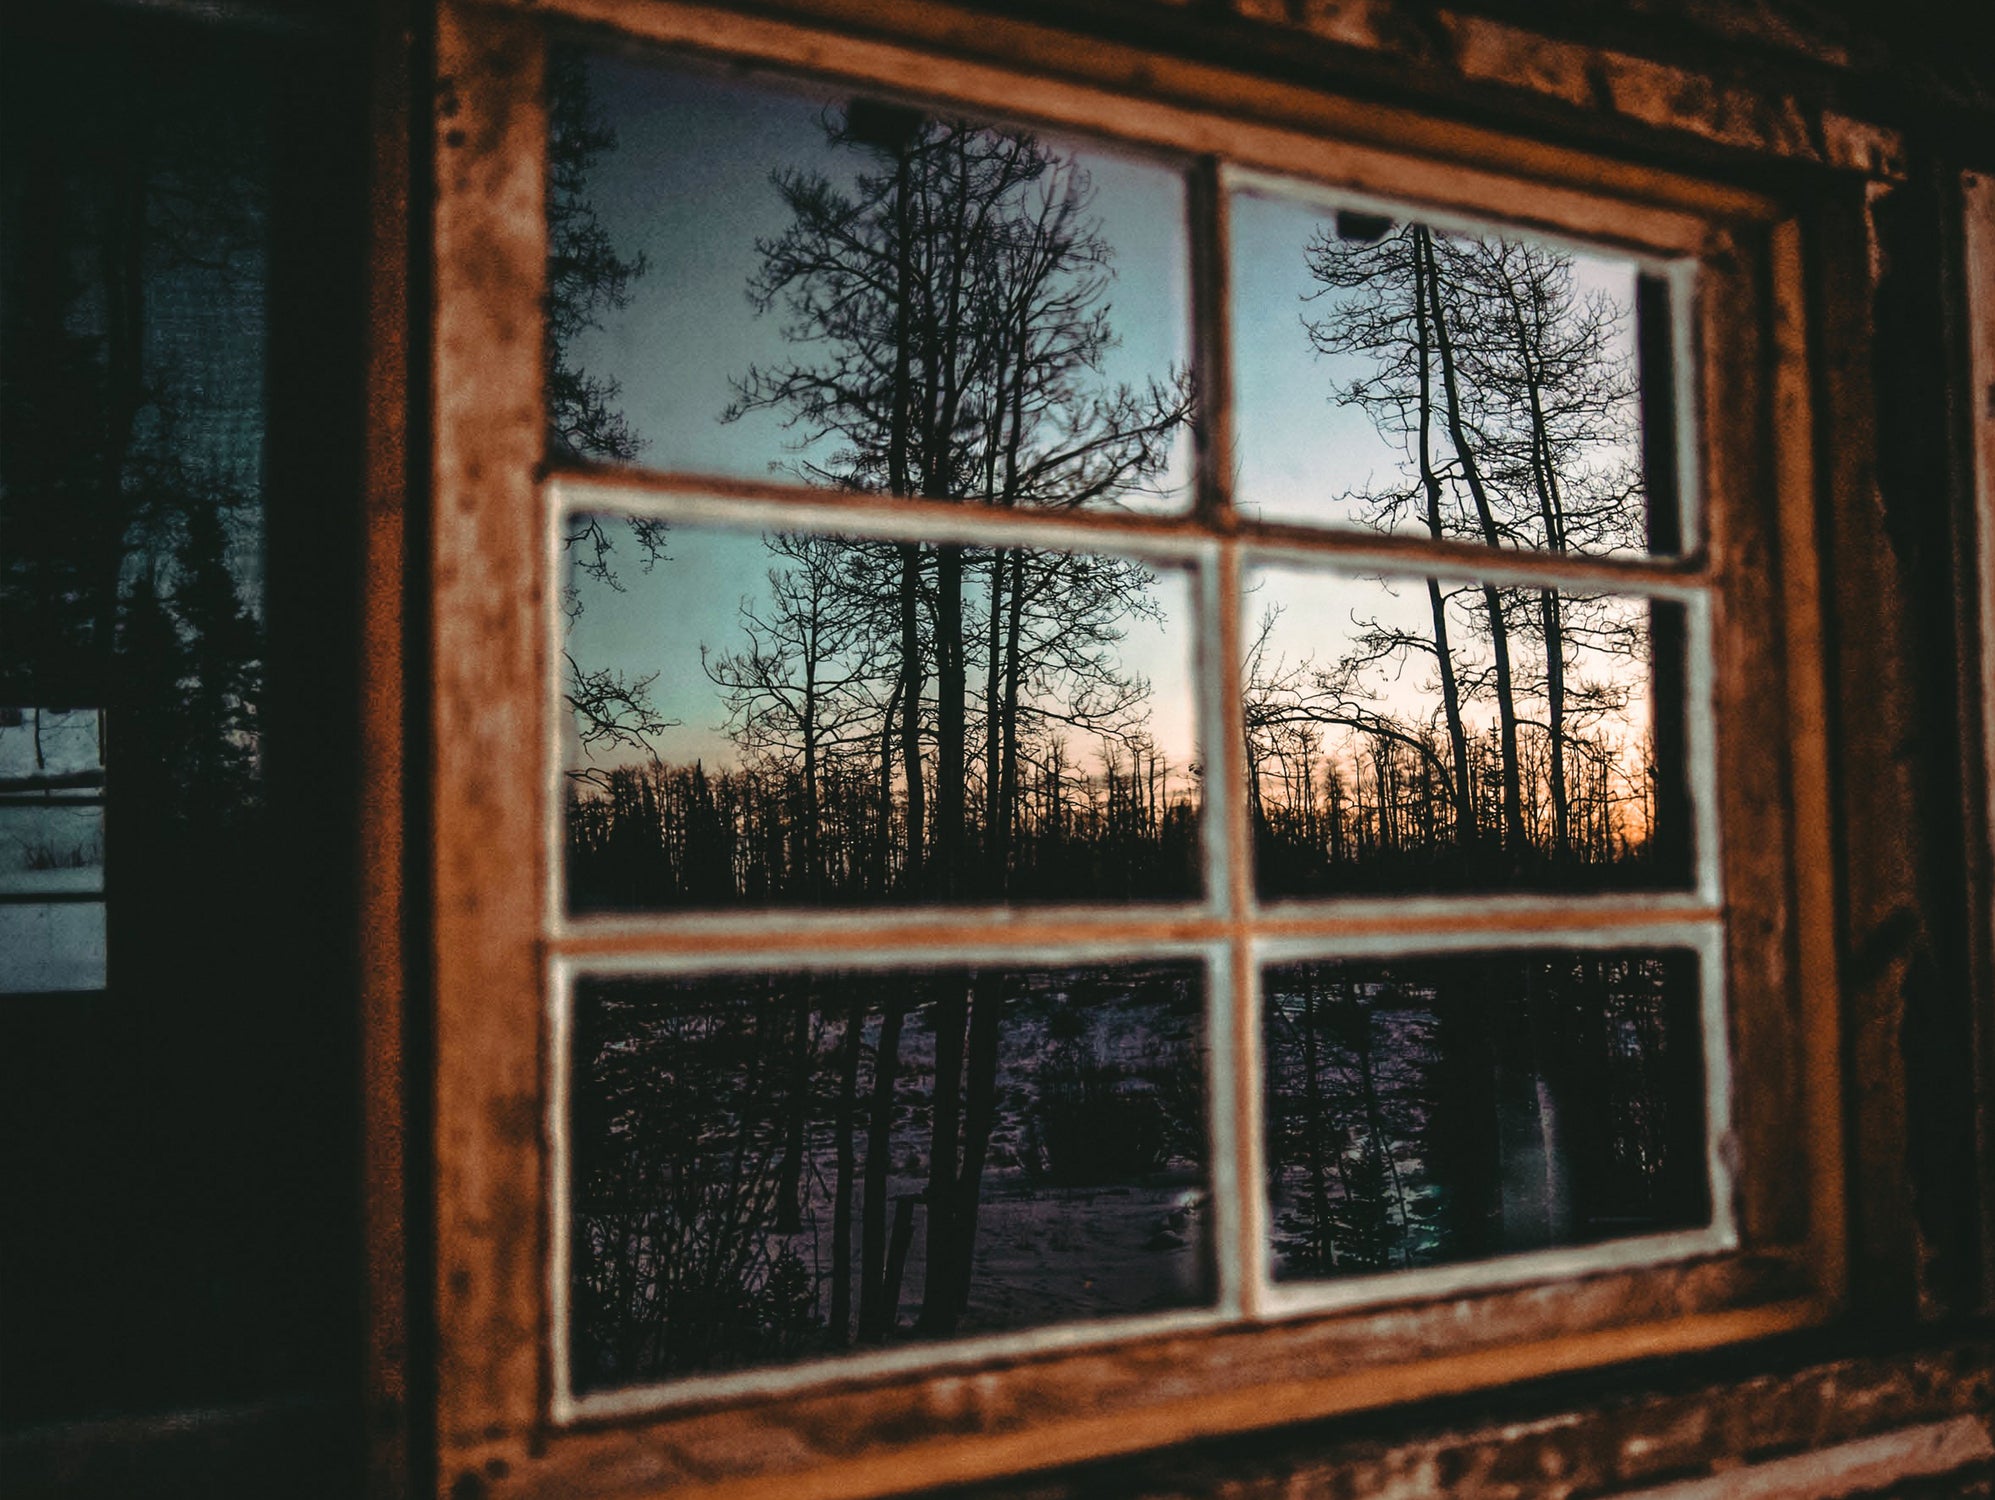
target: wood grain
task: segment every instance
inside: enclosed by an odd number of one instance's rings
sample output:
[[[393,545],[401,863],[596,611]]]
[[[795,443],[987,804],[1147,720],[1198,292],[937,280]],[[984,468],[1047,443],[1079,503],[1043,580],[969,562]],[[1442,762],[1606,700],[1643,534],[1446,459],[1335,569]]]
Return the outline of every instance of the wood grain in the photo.
[[[1011,119],[1077,127],[1311,180],[1663,253],[1696,253],[1712,219],[1770,218],[1776,205],[1761,193],[1649,165],[1630,163],[1371,99],[1363,100],[1097,38],[1083,38],[1014,17],[916,0],[816,0],[784,7],[794,20],[676,1],[632,6],[622,0],[508,0],[522,9],[612,28],[629,36],[696,53],[794,67],[906,93],[981,107]]]
[[[1816,442],[1799,226],[1790,220],[1774,228],[1770,246],[1774,367],[1772,440],[1774,452],[1790,774],[1787,805],[1791,813],[1795,912],[1793,985],[1798,993],[1800,1095],[1793,1102],[1807,1132],[1788,1155],[1764,1160],[1806,1162],[1808,1234],[1824,1291],[1839,1296],[1844,1281],[1846,1232],[1841,1074],[1842,1053],[1830,797],[1830,753],[1814,452]]]
[[[1618,1274],[1443,1303],[1371,1309],[1359,1314],[1165,1338],[1020,1362],[1010,1366],[656,1417],[551,1436],[528,1492],[583,1496],[674,1492],[819,1500],[888,1493],[1395,1404],[1439,1394],[1764,1336],[1808,1325],[1821,1315],[1791,1264],[1775,1259],[1727,1257],[1659,1271]]]
[[[1979,723],[1980,783],[1984,791],[1978,853],[1984,898],[1995,863],[1995,809],[1989,806],[1989,789],[1995,788],[1995,174],[1961,173],[1963,287],[1965,292],[1969,374],[1965,404],[1971,440],[1973,502],[1972,531],[1978,542],[1974,617],[1979,627],[1977,658]],[[1976,1008],[1977,1142],[1981,1161],[1982,1307],[1995,1309],[1995,1007],[1987,990],[1995,957],[1981,965],[1982,1003]],[[1985,954],[1995,954],[1995,903],[1985,903],[1978,938]]]
[[[434,131],[436,136],[433,513],[431,535],[432,885],[439,1446],[450,1466],[517,1463],[540,1406],[543,1246],[539,968],[541,829],[541,611],[546,603],[534,484],[543,441],[540,306],[544,274],[542,36],[536,23],[444,8],[438,18]]]

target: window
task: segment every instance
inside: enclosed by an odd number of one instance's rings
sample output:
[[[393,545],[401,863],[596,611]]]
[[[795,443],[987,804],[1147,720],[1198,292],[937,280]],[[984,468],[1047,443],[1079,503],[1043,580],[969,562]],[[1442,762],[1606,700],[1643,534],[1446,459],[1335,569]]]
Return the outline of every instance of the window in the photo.
[[[360,225],[348,47],[327,20],[282,27],[117,6],[21,4],[0,17],[0,1163],[8,1209],[0,1218],[0,1463],[14,1487],[33,1489],[44,1454],[91,1442],[89,1424],[230,1407],[256,1394],[290,1414],[344,1390],[355,1172],[351,1000],[351,535],[359,414],[344,393],[364,339],[354,245]]]
[[[6,934],[5,960],[0,962],[0,994],[94,991],[105,987],[106,971],[103,860],[103,714],[96,710],[0,709],[0,828],[5,828],[5,883],[0,885],[0,930]]]
[[[1131,86],[1116,57],[1026,68],[660,5],[615,14],[657,53],[499,13],[448,12],[440,41],[435,686],[440,1404],[446,1478],[492,1463],[552,1488],[753,1480],[854,1494],[965,1477],[1788,1329],[1824,1317],[1837,1288],[1834,987],[1820,968],[1822,788],[1808,559],[1806,428],[1792,226],[1749,192],[1394,118],[1194,69]]]

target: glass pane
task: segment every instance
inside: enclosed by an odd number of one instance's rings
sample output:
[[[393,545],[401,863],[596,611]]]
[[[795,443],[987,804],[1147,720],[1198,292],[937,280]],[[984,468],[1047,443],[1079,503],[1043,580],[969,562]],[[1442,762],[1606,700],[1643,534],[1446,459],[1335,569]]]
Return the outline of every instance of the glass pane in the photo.
[[[1668,951],[1483,953],[1377,962],[1313,962],[1270,968],[1263,974],[1267,1166],[1274,1275],[1281,1280],[1319,1279],[1450,1262],[1704,1225],[1710,1217],[1696,955]]]
[[[1075,969],[888,971],[581,980],[575,994],[572,1136],[572,1378],[577,1391],[1102,1317],[1202,1305],[1211,1301],[1201,969],[1188,963]]]
[[[0,708],[0,994],[41,994],[101,990],[106,983],[102,713],[91,709]]]
[[[609,516],[580,515],[569,523],[566,657],[569,903],[574,910],[1012,900],[1120,901],[1195,897],[1200,889],[1199,773],[1194,754],[1186,576],[1126,559],[1034,549],[943,546],[692,526],[629,525]]]
[[[1483,543],[1495,547],[1592,554],[1674,551],[1680,545],[1674,484],[1667,285],[1626,258],[1489,232],[1472,235],[1271,196],[1239,192],[1232,200],[1238,504],[1260,518]],[[1644,468],[1644,394],[1650,396],[1650,473]]]
[[[30,899],[0,901],[0,995],[41,994],[99,991],[105,987],[107,974],[106,909],[102,900],[39,901]]]
[[[104,809],[100,800],[51,797],[0,801],[0,895],[9,898],[55,897],[65,898],[104,892]]]
[[[1599,890],[1686,885],[1690,879],[1690,832],[1685,773],[1682,605],[1633,597],[1430,579],[1353,578],[1322,571],[1269,568],[1249,575],[1243,680],[1257,885],[1263,897],[1505,889]]]
[[[1187,495],[1191,399],[1184,184],[1178,171],[1086,144],[824,91],[561,50],[551,69],[550,447],[557,456],[1011,506],[1183,509]]]

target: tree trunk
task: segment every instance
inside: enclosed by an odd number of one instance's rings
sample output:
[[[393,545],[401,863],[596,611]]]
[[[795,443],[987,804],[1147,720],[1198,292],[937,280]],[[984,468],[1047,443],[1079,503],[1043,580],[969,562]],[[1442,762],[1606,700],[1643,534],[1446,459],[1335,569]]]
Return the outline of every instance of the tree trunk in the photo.
[[[802,1228],[802,1205],[812,1060],[811,1011],[799,1005],[788,1043],[792,1051],[792,1065],[784,1098],[784,1143],[778,1179],[775,1230],[778,1234],[795,1234]]]
[[[1000,548],[992,553],[985,637],[986,663],[983,710],[985,726],[984,765],[985,793],[984,826],[984,886],[987,894],[1002,895],[1007,887],[1008,854],[1002,784],[1002,635],[1004,584],[1008,551]]]
[[[1023,550],[1014,548],[1010,553],[1008,610],[1005,628],[1003,702],[999,728],[1001,733],[999,820],[1008,871],[1019,798],[1019,745],[1018,716],[1022,674],[1021,648],[1025,566]]]
[[[833,1347],[846,1345],[851,1339],[852,1292],[852,1227],[856,1161],[855,1125],[858,1110],[857,1087],[863,1032],[868,1006],[862,999],[851,1006],[840,1048],[838,1101],[835,1123],[836,1178],[834,1192],[831,1262],[831,1290],[827,1334]]]
[[[1466,735],[1442,589],[1438,579],[1427,578],[1427,588],[1446,726],[1453,760],[1453,803],[1457,843],[1472,843],[1476,831]],[[1431,538],[1444,540],[1441,480],[1433,467],[1431,447],[1432,401],[1428,313],[1426,303],[1427,284],[1433,274],[1424,257],[1422,239],[1416,239],[1414,248],[1415,306],[1418,349],[1418,432],[1419,468],[1426,501],[1425,521]]]
[[[1320,987],[1316,969],[1311,965],[1305,985],[1302,1031],[1304,1077],[1306,1158],[1310,1181],[1316,1265],[1334,1270],[1338,1264],[1336,1240],[1332,1232],[1325,1143],[1326,1115],[1320,1072]]]
[[[1357,998],[1353,982],[1346,980],[1346,997],[1356,1014],[1355,1028],[1358,1039],[1357,1052],[1366,1124],[1372,1146],[1383,1160],[1401,1230],[1401,1255],[1405,1256],[1410,1240],[1406,1195],[1402,1178],[1387,1133],[1377,1092],[1371,1035],[1371,1013]],[[1389,1248],[1381,1245],[1385,1263],[1390,1264]],[[1384,1225],[1381,1230],[1389,1233],[1389,1225]]]
[[[919,630],[921,547],[917,544],[903,544],[898,548],[902,564],[898,603],[901,640],[901,726],[900,743],[904,784],[905,834],[905,861],[902,873],[902,889],[916,890],[922,877],[924,860],[925,792],[921,759],[920,703],[925,677]]]
[[[1475,450],[1467,431],[1451,335],[1448,329],[1439,290],[1439,272],[1429,233],[1423,228],[1415,231],[1425,242],[1429,268],[1428,296],[1443,379],[1447,426],[1475,507],[1484,542],[1494,550],[1502,544]],[[1482,590],[1490,627],[1496,678],[1501,754],[1504,844],[1513,859],[1523,852],[1525,841],[1518,757],[1518,741],[1508,629],[1498,588],[1485,584]]]
[[[894,382],[889,406],[888,479],[891,493],[908,497],[915,492],[910,461],[914,419],[912,304],[920,286],[913,265],[909,142],[902,142],[895,154],[894,216],[895,222]],[[901,566],[898,603],[900,642],[901,753],[905,790],[906,860],[902,878],[909,889],[921,878],[924,832],[924,791],[921,772],[920,701],[925,676],[919,634],[921,548],[914,543],[899,546]]]
[[[917,1327],[923,1335],[946,1336],[954,1322],[949,1272],[955,1256],[955,1192],[968,995],[966,985],[951,981],[941,984],[934,1008],[934,1073],[931,1100],[931,1149],[927,1194],[926,1260],[923,1305]]]
[[[1563,862],[1569,850],[1571,815],[1565,749],[1565,702],[1564,653],[1561,603],[1557,589],[1545,588],[1540,591],[1540,612],[1547,659],[1547,725],[1549,744],[1549,777],[1553,819],[1552,848],[1554,859]]]
[[[898,1311],[907,1258],[913,1235],[912,1217],[916,1201],[914,1197],[904,1196],[896,1200],[891,1238],[883,1274],[879,1299],[883,1318],[879,1339],[883,1341],[898,1326]]]
[[[944,545],[937,548],[937,580],[934,621],[934,646],[937,668],[936,745],[937,749],[934,872],[941,895],[954,897],[963,893],[966,808],[966,750],[967,686],[962,598],[964,555],[961,546]]]
[[[1431,1077],[1429,1136],[1434,1175],[1444,1190],[1441,1199],[1447,1222],[1447,1249],[1451,1257],[1474,1258],[1494,1254],[1500,1247],[1502,1157],[1499,1146],[1495,1056],[1487,1005],[1494,1000],[1490,978],[1476,959],[1445,963],[1438,977],[1436,993],[1438,1055],[1441,1061]]]
[[[1552,849],[1555,859],[1564,860],[1570,846],[1570,803],[1565,755],[1565,692],[1562,604],[1556,588],[1545,588],[1540,591],[1540,614],[1546,654],[1550,792],[1553,811]],[[1530,348],[1521,307],[1513,296],[1532,425],[1532,470],[1548,549],[1561,555],[1567,551],[1562,500],[1548,425],[1543,409],[1540,376]]]
[[[981,971],[972,982],[972,1007],[967,1050],[967,1078],[963,1133],[962,1163],[953,1210],[953,1255],[948,1284],[949,1332],[967,1307],[972,1281],[982,1176],[997,1115],[997,1081],[1004,1002],[1003,981],[994,975]]]
[[[861,1342],[878,1342],[891,1330],[894,1310],[886,1295],[886,1280],[888,1176],[891,1168],[892,1130],[901,1032],[910,997],[904,980],[889,980],[876,1051],[864,1178],[859,1325]]]
[[[877,784],[878,824],[875,853],[876,873],[876,895],[884,899],[893,888],[892,856],[893,852],[892,820],[893,808],[892,784],[896,716],[904,682],[897,678],[881,720]]]
[[[801,852],[803,860],[805,889],[812,898],[820,895],[825,884],[819,832],[820,809],[817,725],[816,647],[813,641],[804,652],[804,702],[801,714],[802,766]]]

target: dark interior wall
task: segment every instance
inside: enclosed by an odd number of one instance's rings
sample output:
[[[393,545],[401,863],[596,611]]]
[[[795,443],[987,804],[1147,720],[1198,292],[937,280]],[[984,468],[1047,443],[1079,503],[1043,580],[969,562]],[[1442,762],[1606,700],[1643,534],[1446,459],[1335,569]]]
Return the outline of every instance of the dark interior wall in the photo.
[[[284,1455],[291,1489],[356,1479],[361,1254],[354,915],[356,544],[365,338],[364,53],[336,7],[211,15],[127,7],[17,5],[0,18],[4,356],[0,356],[0,704],[102,712],[108,970],[97,988],[0,995],[0,1483],[27,1491],[100,1477],[108,1493],[208,1481],[229,1490],[237,1454]]]

